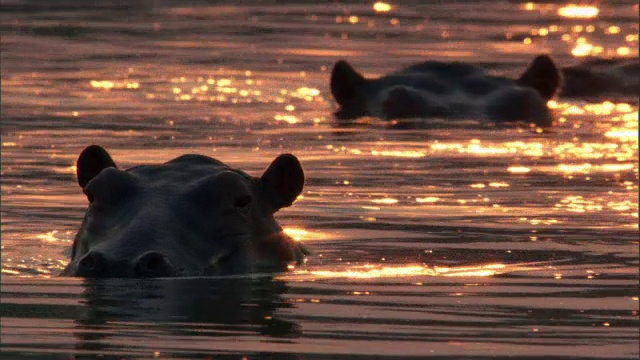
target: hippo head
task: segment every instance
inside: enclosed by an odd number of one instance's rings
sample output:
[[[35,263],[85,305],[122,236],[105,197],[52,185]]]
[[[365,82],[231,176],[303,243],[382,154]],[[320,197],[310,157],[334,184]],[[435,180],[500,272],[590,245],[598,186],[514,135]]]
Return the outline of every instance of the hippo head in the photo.
[[[465,63],[428,61],[376,79],[368,79],[358,72],[347,62],[343,60],[337,61],[332,70],[330,81],[331,92],[339,107],[335,114],[338,119],[354,119],[364,116],[374,116],[388,119],[414,117],[443,117],[452,116],[465,109],[473,107],[475,103],[492,95],[497,91],[510,90],[517,87],[517,93],[500,97],[507,101],[518,97],[518,103],[525,103],[525,109],[531,107],[526,104],[532,102],[545,107],[546,102],[554,96],[560,84],[560,74],[553,61],[548,55],[538,55],[517,80],[487,75],[481,68]],[[520,120],[528,120],[512,109],[494,120],[503,120],[513,113]],[[461,93],[474,100],[465,103],[455,98]],[[543,124],[548,122],[548,114],[543,114]],[[543,111],[536,109],[532,117]]]
[[[62,276],[103,277],[154,277],[232,274],[256,271],[277,271],[285,269],[290,262],[301,262],[306,253],[304,248],[283,233],[272,215],[281,208],[290,206],[302,191],[304,180],[303,170],[296,157],[289,154],[278,155],[261,177],[253,177],[239,170],[233,169],[219,161],[202,155],[184,155],[163,164],[138,166],[125,170],[118,169],[111,157],[102,147],[93,145],[86,148],[77,159],[77,179],[90,203],[80,229],[74,241],[70,263],[63,272]]]

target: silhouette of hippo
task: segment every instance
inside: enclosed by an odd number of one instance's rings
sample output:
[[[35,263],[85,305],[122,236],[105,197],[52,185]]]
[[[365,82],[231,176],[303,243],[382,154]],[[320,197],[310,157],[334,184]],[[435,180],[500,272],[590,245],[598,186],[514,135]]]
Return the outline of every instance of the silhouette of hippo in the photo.
[[[330,83],[331,92],[339,107],[335,115],[337,119],[354,119],[364,116],[372,116],[384,119],[421,118],[474,119],[490,120],[500,122],[524,121],[542,126],[551,126],[552,116],[545,103],[555,94],[560,82],[560,75],[552,59],[546,55],[536,57],[525,72],[516,80],[486,74],[484,70],[473,65],[457,62],[443,62],[429,61],[411,66],[400,71],[375,79],[367,79],[353,69],[351,65],[343,60],[337,62],[332,71]]]
[[[283,153],[273,161],[261,177],[257,178],[232,168],[217,160],[203,155],[184,155],[163,164],[138,166],[125,170],[119,170],[109,154],[101,146],[93,145],[83,150],[77,161],[77,179],[90,203],[79,231],[74,240],[70,263],[62,273],[63,276],[97,277],[153,277],[219,275],[264,271],[282,271],[292,262],[302,263],[308,252],[304,247],[283,233],[273,214],[280,209],[291,205],[303,189],[304,173],[296,156]]]
[[[632,97],[637,99],[640,94],[640,62],[637,58],[629,59],[620,58],[616,59],[590,58],[577,65],[562,68],[563,82],[562,88],[560,92],[560,96],[573,98],[584,98],[602,100],[606,100],[610,97]]]

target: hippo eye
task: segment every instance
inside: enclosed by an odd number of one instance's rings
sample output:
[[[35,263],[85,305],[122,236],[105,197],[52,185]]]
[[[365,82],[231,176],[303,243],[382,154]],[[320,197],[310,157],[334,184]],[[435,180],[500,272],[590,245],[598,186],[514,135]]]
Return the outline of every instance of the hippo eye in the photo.
[[[246,195],[237,198],[234,203],[234,206],[237,208],[245,208],[249,206],[251,204],[252,200],[251,196],[250,195]]]

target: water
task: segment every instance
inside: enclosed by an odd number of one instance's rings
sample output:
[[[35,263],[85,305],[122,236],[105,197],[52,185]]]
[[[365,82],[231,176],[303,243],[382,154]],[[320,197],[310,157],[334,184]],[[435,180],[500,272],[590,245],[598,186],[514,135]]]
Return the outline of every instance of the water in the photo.
[[[638,56],[638,4],[632,1],[601,2],[597,18],[576,19],[556,15],[564,3],[533,3],[482,1],[429,4],[420,1],[393,3],[391,12],[374,12],[372,2],[308,2],[103,1],[87,3],[6,0],[0,17],[2,33],[2,358],[90,358],[98,356],[125,358],[262,358],[309,359],[405,357],[461,359],[496,358],[636,359],[638,355],[638,104],[635,96],[587,101],[559,99],[549,104],[559,113],[555,128],[540,134],[525,127],[497,127],[471,119],[453,123],[434,121],[414,127],[368,119],[353,123],[336,123],[327,80],[333,63],[343,57],[372,77],[424,59],[469,61],[500,75],[517,76],[537,53],[550,53],[561,66],[575,64],[586,51],[607,56]],[[210,155],[258,176],[277,154],[290,151],[300,158],[308,178],[302,198],[276,215],[282,225],[314,252],[305,266],[277,276],[212,279],[208,278],[93,281],[56,277],[68,260],[71,241],[87,204],[74,178],[74,163],[81,149],[94,142],[106,147],[122,168],[146,162],[163,162],[186,152]]]

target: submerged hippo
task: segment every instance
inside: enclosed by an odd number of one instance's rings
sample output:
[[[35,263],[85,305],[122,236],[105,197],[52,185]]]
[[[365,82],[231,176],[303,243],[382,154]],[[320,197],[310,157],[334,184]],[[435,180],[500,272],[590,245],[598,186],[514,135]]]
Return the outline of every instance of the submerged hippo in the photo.
[[[279,155],[259,178],[234,169],[215,159],[200,155],[184,155],[163,164],[138,166],[125,170],[118,169],[111,157],[102,147],[94,145],[84,149],[77,161],[77,179],[89,201],[89,207],[73,244],[71,259],[62,276],[103,277],[154,277],[232,274],[259,271],[281,271],[291,262],[301,263],[307,253],[303,246],[284,234],[273,215],[277,210],[291,205],[302,191],[304,180],[304,173],[296,157],[289,154]]]
[[[635,58],[620,58],[614,59],[594,58],[590,58],[576,65],[562,68],[563,82],[563,86],[559,96],[575,98],[581,98],[601,100],[610,100],[610,98],[625,97],[632,97],[636,99],[640,94],[640,62],[636,56]]]
[[[421,118],[476,119],[490,120],[500,122],[524,121],[542,126],[551,126],[552,117],[546,105],[547,101],[554,96],[560,83],[560,75],[552,59],[546,55],[536,57],[526,71],[516,80],[486,74],[484,70],[473,65],[457,62],[443,62],[429,61],[414,65],[394,73],[375,79],[367,79],[353,69],[351,65],[345,61],[337,61],[332,71],[330,83],[331,93],[340,107],[335,114],[337,119],[353,119],[364,116],[372,116],[384,119]]]

